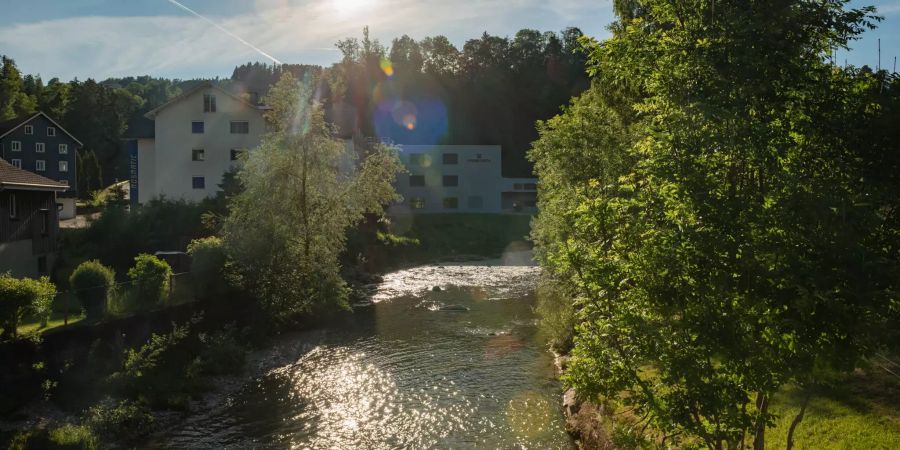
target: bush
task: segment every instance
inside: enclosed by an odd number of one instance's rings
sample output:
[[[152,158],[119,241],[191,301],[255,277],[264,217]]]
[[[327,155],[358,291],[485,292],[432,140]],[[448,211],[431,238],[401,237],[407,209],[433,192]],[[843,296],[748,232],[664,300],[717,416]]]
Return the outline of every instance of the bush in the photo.
[[[131,440],[147,434],[155,427],[155,418],[144,404],[127,400],[123,400],[116,403],[110,399],[108,399],[89,409],[86,414],[85,421],[95,432],[103,436],[111,438],[119,442]]]
[[[221,239],[217,237],[206,237],[191,241],[187,248],[188,254],[192,257],[191,272],[197,294],[200,298],[222,293],[225,283],[223,272],[226,261],[226,254]]]
[[[3,329],[3,338],[17,337],[17,329],[21,320],[29,311],[41,320],[41,325],[45,326],[51,312],[51,306],[56,293],[55,285],[45,276],[38,280],[26,278],[21,279],[13,277],[7,273],[0,275],[0,325]]]
[[[105,313],[109,296],[115,284],[115,274],[113,270],[103,265],[96,260],[82,262],[73,272],[69,279],[70,285],[79,301],[85,310],[89,318],[101,318]]]
[[[53,302],[57,293],[56,286],[50,281],[49,277],[45,276],[37,280],[31,279],[23,279],[32,294],[30,305],[31,312],[40,322],[41,328],[46,327],[52,312]]]
[[[216,375],[221,374],[230,374],[239,373],[244,368],[246,353],[245,347],[238,342],[235,336],[234,328],[230,326],[223,331],[212,334],[206,334],[202,333],[198,336],[203,346],[199,358],[203,373]]]
[[[555,281],[545,276],[540,280],[537,290],[537,299],[536,312],[540,318],[540,331],[553,350],[564,353],[571,349],[573,343],[575,319],[574,299]]]
[[[23,430],[16,434],[10,442],[9,449],[14,450],[94,450],[100,448],[99,441],[88,427],[67,424],[51,430],[43,429],[37,429]]]
[[[132,282],[132,294],[134,302],[138,309],[148,309],[162,302],[167,298],[172,270],[166,262],[152,255],[146,254],[140,254],[134,259],[135,265],[127,272]]]

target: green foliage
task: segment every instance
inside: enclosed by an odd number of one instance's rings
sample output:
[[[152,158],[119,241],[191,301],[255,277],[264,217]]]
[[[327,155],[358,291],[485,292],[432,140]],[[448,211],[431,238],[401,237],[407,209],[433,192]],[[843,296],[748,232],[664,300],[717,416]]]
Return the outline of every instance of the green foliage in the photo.
[[[137,349],[129,349],[125,352],[121,370],[110,375],[109,382],[127,398],[142,402],[154,407],[184,407],[184,394],[197,390],[196,379],[187,376],[187,371],[195,357],[196,347],[190,336],[190,325],[173,325],[172,331],[165,334],[153,334],[146,344]]]
[[[128,400],[115,401],[111,399],[107,399],[102,402],[88,409],[84,418],[85,424],[96,433],[116,442],[127,442],[150,433],[155,428],[155,418],[144,404]]]
[[[46,276],[36,280],[28,278],[14,278],[9,273],[0,274],[0,325],[3,329],[2,337],[7,338],[16,337],[18,327],[25,315],[30,314],[36,317],[40,322],[42,327],[46,325],[52,310],[52,303],[56,293],[56,287]]]
[[[210,334],[200,333],[199,339],[202,346],[198,360],[203,373],[216,375],[240,373],[246,362],[246,348],[238,342],[236,333],[232,326],[228,326],[224,330]]]
[[[571,349],[573,342],[575,319],[575,312],[570,293],[566,291],[562,285],[545,275],[540,280],[536,291],[537,301],[535,310],[540,319],[540,331],[552,349],[560,353],[566,353]]]
[[[223,240],[242,284],[260,299],[264,310],[279,321],[316,308],[346,307],[347,289],[339,274],[339,258],[345,247],[347,231],[369,214],[381,214],[383,206],[397,197],[392,184],[401,165],[393,149],[379,144],[369,148],[359,160],[335,134],[335,130],[325,122],[321,106],[311,100],[311,92],[286,73],[270,92],[268,103],[272,108],[267,115],[271,132],[265,136],[260,147],[250,152],[239,177],[244,190],[230,202],[230,213],[223,226]]]
[[[106,311],[109,298],[115,284],[115,274],[112,269],[103,265],[96,260],[82,262],[72,273],[69,279],[69,283],[79,301],[85,310],[89,318],[102,318]]]
[[[594,86],[558,117],[543,124],[531,154],[540,177],[540,212],[534,231],[540,261],[568,290],[578,312],[573,358],[565,381],[584,395],[615,399],[632,408],[658,435],[677,435],[671,443],[697,442],[714,449],[737,446],[744,435],[761,446],[774,417],[768,406],[773,394],[787,382],[811,389],[829,378],[823,374],[850,371],[891,338],[898,315],[897,283],[900,279],[898,217],[898,163],[896,142],[875,125],[900,118],[883,106],[896,104],[897,91],[883,90],[885,74],[833,67],[822,58],[831,47],[841,47],[875,22],[871,9],[844,9],[845,2],[714,2],[692,1],[674,6],[670,1],[652,0],[616,8],[627,12],[608,41],[590,44]]]
[[[166,262],[153,255],[147,254],[140,254],[134,258],[134,266],[127,272],[131,282],[131,293],[133,304],[139,309],[143,310],[150,309],[165,302],[168,297],[172,269]]]
[[[191,257],[191,275],[194,281],[195,291],[198,297],[204,298],[225,292],[226,286],[224,271],[227,258],[222,240],[214,236],[192,240],[187,248],[187,252]]]
[[[88,427],[68,424],[52,429],[36,429],[24,430],[17,433],[10,443],[8,450],[96,450],[101,448],[99,440]]]

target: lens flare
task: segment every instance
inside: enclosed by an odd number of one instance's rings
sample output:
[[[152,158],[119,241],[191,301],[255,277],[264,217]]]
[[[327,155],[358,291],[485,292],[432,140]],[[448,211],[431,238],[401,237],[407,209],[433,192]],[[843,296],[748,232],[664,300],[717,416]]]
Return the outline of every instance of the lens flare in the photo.
[[[415,128],[416,124],[416,116],[412,114],[408,114],[403,117],[402,121],[403,125],[406,129],[411,131]]]
[[[386,76],[391,77],[394,75],[394,69],[390,60],[386,59],[387,58],[382,58],[380,62],[380,66],[381,70],[385,73]]]

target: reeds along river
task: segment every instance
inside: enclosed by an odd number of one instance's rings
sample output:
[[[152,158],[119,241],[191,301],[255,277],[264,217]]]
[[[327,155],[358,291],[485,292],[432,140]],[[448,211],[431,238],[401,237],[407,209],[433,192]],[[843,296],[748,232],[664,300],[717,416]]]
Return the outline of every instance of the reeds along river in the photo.
[[[286,448],[357,449],[406,448],[565,449],[574,447],[563,429],[560,387],[553,370],[552,359],[537,335],[533,293],[538,268],[523,266],[468,266],[425,266],[388,274],[377,292],[374,306],[358,310],[341,325],[297,334],[278,346],[283,365],[245,384],[234,395],[153,440],[152,448]],[[438,292],[431,291],[436,284],[444,289]]]

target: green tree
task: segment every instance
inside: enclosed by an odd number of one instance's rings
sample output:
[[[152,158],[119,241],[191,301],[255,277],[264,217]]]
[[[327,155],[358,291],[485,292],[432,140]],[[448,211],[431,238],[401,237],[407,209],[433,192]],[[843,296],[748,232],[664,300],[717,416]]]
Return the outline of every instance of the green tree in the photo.
[[[35,98],[28,95],[25,91],[25,85],[21,73],[16,66],[14,60],[3,55],[0,59],[0,120],[5,120],[14,118],[20,116],[30,114],[35,112],[36,103]]]
[[[22,279],[14,278],[8,273],[0,274],[0,325],[3,329],[2,338],[7,339],[17,337],[17,329],[20,322],[27,313],[32,302],[33,293],[28,284]]]
[[[89,318],[96,319],[102,318],[106,312],[109,297],[115,285],[115,274],[112,269],[103,265],[98,260],[90,260],[82,263],[71,273],[69,280],[70,285]]]
[[[56,287],[46,275],[37,279],[31,279],[27,278],[22,280],[31,293],[31,298],[29,312],[40,321],[40,328],[46,327],[52,312],[52,305],[57,293]]]
[[[226,282],[224,276],[224,271],[227,258],[222,240],[217,236],[193,239],[187,248],[187,252],[191,257],[191,274],[195,284],[195,290],[201,298],[224,292]]]
[[[173,273],[171,267],[164,261],[153,255],[142,253],[134,258],[134,266],[128,270],[128,274],[131,281],[131,293],[134,304],[139,310],[146,310],[165,302],[167,298],[170,285],[170,279]]]
[[[361,221],[366,213],[383,214],[383,205],[398,198],[392,184],[401,166],[394,150],[379,144],[359,160],[335,134],[335,130],[325,122],[321,106],[311,101],[311,91],[287,73],[270,91],[267,102],[272,108],[266,115],[270,130],[259,147],[251,151],[239,175],[244,190],[231,200],[229,216],[223,226],[223,237],[229,254],[234,260],[243,284],[257,295],[265,309],[277,320],[318,307],[346,306],[347,290],[339,274],[339,256],[344,249],[348,229]]]
[[[775,0],[755,3],[653,0],[616,4],[622,15],[611,39],[590,45],[594,87],[575,101],[564,114],[543,124],[531,154],[540,178],[540,213],[534,231],[540,261],[572,294],[577,313],[575,345],[566,381],[586,396],[600,396],[632,406],[634,413],[671,442],[699,442],[711,449],[736,448],[746,441],[761,449],[773,417],[767,406],[771,396],[787,383],[798,385],[807,397],[835,374],[853,371],[864,358],[885,345],[898,318],[898,184],[885,175],[898,170],[896,144],[871,131],[885,113],[877,98],[881,83],[872,74],[830,66],[823,56],[831,47],[842,47],[875,21],[870,8],[845,9],[846,1],[822,2]]]

